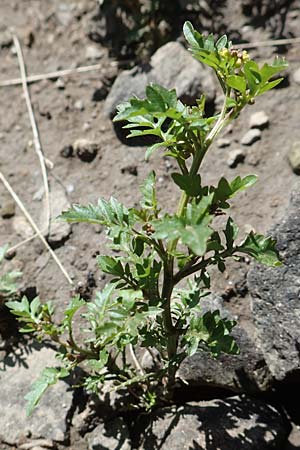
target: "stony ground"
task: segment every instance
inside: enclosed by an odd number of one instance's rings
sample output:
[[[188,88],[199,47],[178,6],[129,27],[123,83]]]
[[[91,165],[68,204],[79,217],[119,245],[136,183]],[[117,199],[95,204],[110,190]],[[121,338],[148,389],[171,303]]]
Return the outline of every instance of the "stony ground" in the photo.
[[[154,168],[158,176],[160,201],[171,209],[177,203],[178,193],[169,182],[173,163],[156,155],[147,165],[144,161],[144,147],[127,145],[119,139],[110,119],[105,112],[105,98],[121,69],[107,48],[91,40],[90,30],[95,26],[96,2],[87,0],[77,1],[34,1],[1,0],[0,9],[0,37],[1,81],[19,77],[18,62],[8,29],[12,27],[21,40],[28,73],[35,74],[99,63],[100,70],[37,82],[29,87],[45,156],[54,166],[49,172],[53,217],[69,204],[95,202],[100,195],[106,197],[114,195],[129,206],[138,201],[138,187],[149,170]],[[281,87],[267,94],[244,112],[227,134],[222,136],[208,156],[203,167],[203,178],[206,183],[213,183],[222,175],[230,177],[255,173],[260,177],[257,185],[239,197],[233,208],[234,218],[245,233],[251,226],[257,231],[266,232],[285,214],[292,190],[299,182],[296,168],[300,163],[300,130],[299,126],[300,104],[300,45],[281,47],[257,47],[249,52],[259,60],[270,59],[278,51],[283,52],[290,64]],[[104,237],[100,227],[75,225],[70,228],[60,228],[52,231],[52,246],[75,284],[71,287],[38,238],[17,249],[9,265],[23,272],[22,289],[30,295],[39,294],[43,300],[52,299],[56,302],[58,318],[68,302],[70,293],[79,288],[90,296],[95,286],[101,287],[104,279],[95,267],[95,255],[103,249]],[[42,176],[37,156],[34,150],[32,133],[21,86],[1,87],[0,130],[0,169],[37,223],[43,228],[45,213]],[[253,327],[249,317],[250,304],[244,281],[250,265],[246,263],[242,265],[233,262],[223,276],[218,275],[213,287],[215,292],[228,300],[227,307],[238,316],[245,329],[251,332]],[[260,41],[268,39],[278,32],[279,20],[257,24],[244,15],[234,0],[229,0],[221,20],[233,37],[238,33],[246,41]],[[30,236],[31,232],[19,209],[14,207],[10,196],[1,183],[0,188],[0,245],[8,243],[12,246]],[[64,432],[69,434],[68,448],[84,449],[86,444],[81,442],[78,431],[82,424],[78,418],[76,427],[58,425],[52,434],[40,433],[43,437],[64,442]],[[299,36],[300,2],[296,0],[288,10],[282,36],[287,37]],[[5,316],[0,322],[0,330],[4,337],[10,335]],[[265,124],[261,126],[255,113],[265,112]],[[66,410],[71,412],[74,402],[67,396]],[[292,448],[300,448],[299,439],[294,441]],[[294,171],[289,160],[292,150]],[[16,353],[10,360],[13,367],[15,357],[20,356]],[[47,448],[45,442],[35,445]],[[216,92],[215,101],[217,106],[219,92]],[[12,448],[13,436],[7,448]]]

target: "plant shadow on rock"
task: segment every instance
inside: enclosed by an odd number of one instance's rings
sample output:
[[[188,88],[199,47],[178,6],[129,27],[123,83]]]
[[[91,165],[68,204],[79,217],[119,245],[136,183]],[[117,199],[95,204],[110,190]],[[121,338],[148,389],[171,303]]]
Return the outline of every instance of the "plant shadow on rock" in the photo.
[[[162,409],[150,419],[145,430],[140,436],[143,440],[142,450],[158,450],[168,448],[171,443],[170,436],[173,435],[174,448],[179,449],[181,444],[180,440],[184,438],[189,450],[209,450],[224,449],[231,450],[243,448],[245,450],[256,448],[269,448],[266,435],[267,431],[272,429],[272,437],[276,442],[275,448],[281,448],[278,444],[283,441],[289,427],[279,413],[274,408],[267,406],[262,402],[245,397],[241,398],[232,397],[225,400],[216,400],[209,404],[198,405],[193,402],[175,410],[170,408]],[[189,435],[195,431],[195,437],[197,441]],[[260,447],[256,446],[266,442],[266,446]],[[179,422],[184,420],[186,423],[179,426]],[[199,426],[195,429],[196,421]],[[160,420],[162,424],[158,425]]]

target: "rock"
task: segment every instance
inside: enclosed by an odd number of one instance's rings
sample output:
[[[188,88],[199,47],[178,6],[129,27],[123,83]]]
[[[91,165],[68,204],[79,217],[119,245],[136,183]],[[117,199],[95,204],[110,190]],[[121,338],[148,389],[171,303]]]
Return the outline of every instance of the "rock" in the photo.
[[[159,410],[144,433],[144,441],[138,450],[151,450],[155,448],[162,450],[181,450],[186,449],[217,450],[235,450],[239,449],[248,450],[262,450],[273,449],[281,450],[289,431],[282,416],[275,408],[260,401],[244,397],[235,396],[224,400],[215,400],[199,402],[192,402],[180,407],[170,407]]]
[[[26,239],[32,236],[33,236],[34,232],[31,226],[28,222],[26,218],[23,216],[15,216],[13,219],[12,224],[13,228],[16,232],[19,235],[23,238]]]
[[[61,221],[54,220],[60,215],[62,211],[67,210],[71,206],[66,196],[64,188],[58,183],[52,183],[50,193],[51,217],[53,219],[50,223],[50,231],[48,235],[48,242],[56,248],[64,244],[64,243],[68,238],[71,232],[71,226],[69,223]],[[45,201],[44,197],[43,206],[40,218],[40,228],[43,232],[47,234],[48,229],[47,224],[47,210]]]
[[[10,200],[3,203],[0,208],[0,214],[3,219],[7,219],[13,217],[15,214],[15,202]]]
[[[245,154],[243,150],[241,149],[233,149],[235,150],[231,150],[228,155],[227,164],[230,168],[235,168],[238,164],[243,162],[245,158]]]
[[[268,367],[275,379],[280,380],[300,369],[300,356],[299,351],[300,343],[300,223],[300,188],[293,192],[289,206],[283,218],[269,233],[277,239],[277,247],[283,260],[283,265],[275,269],[256,265],[248,274],[248,284],[251,297],[254,324],[256,328],[257,342],[263,354]]]
[[[131,175],[136,176],[138,175],[138,170],[136,165],[130,165],[125,167],[124,166],[121,170],[121,171],[122,174],[126,173]]]
[[[269,126],[269,118],[265,112],[264,111],[260,111],[255,113],[254,113],[250,116],[250,120],[249,122],[250,128],[257,128],[262,130],[263,129]]]
[[[62,78],[58,78],[56,82],[55,81],[55,86],[58,88],[56,89],[63,90],[65,89],[65,82]]]
[[[152,57],[148,67],[138,66],[130,70],[123,71],[116,79],[104,104],[104,112],[106,116],[110,117],[114,116],[118,104],[127,100],[133,95],[141,98],[145,97],[145,87],[151,82],[158,83],[169,89],[175,88],[180,99],[192,105],[202,92],[206,94],[208,102],[213,102],[215,98],[215,89],[214,80],[210,70],[201,65],[201,63],[195,60],[187,50],[177,42],[170,42],[159,48]]]
[[[290,149],[288,154],[288,158],[290,165],[292,168],[294,173],[295,173],[298,175],[300,175],[300,141],[294,141]]]
[[[54,442],[48,439],[35,439],[20,445],[19,448],[19,450],[33,450],[38,447],[41,448],[47,448],[51,449],[55,447],[55,446]]]
[[[221,138],[217,140],[217,146],[220,148],[224,148],[230,146],[230,142],[231,143],[229,139],[225,138]]]
[[[79,139],[74,142],[73,146],[74,150],[79,158],[80,159],[84,162],[90,162],[94,160],[97,155],[99,148],[99,144],[96,142],[90,141],[86,139]]]
[[[56,17],[58,21],[62,26],[66,27],[70,25],[73,19],[73,14],[74,4],[70,3],[71,4],[59,2],[56,12]]]
[[[100,48],[94,45],[90,45],[86,47],[86,51],[85,56],[86,54],[86,59],[93,60],[97,59],[101,59],[103,56],[103,50]]]
[[[68,146],[64,146],[60,152],[60,156],[64,157],[65,158],[69,158],[73,156],[74,150],[72,145],[66,145]]]
[[[233,329],[232,334],[240,348],[240,355],[233,355],[221,354],[218,358],[214,358],[207,352],[199,352],[185,359],[177,372],[177,376],[187,383],[192,387],[196,387],[205,391],[207,387],[227,389],[240,393],[246,392],[251,394],[255,392],[266,391],[272,383],[273,378],[264,361],[264,358],[261,352],[256,346],[254,342],[242,328],[237,325]],[[232,320],[235,319],[224,307],[224,301],[221,297],[212,294],[201,300],[202,312],[220,310],[221,316]]]
[[[0,31],[0,48],[9,48],[12,46],[13,42],[12,33],[8,30],[3,30],[5,31]]]
[[[83,111],[85,108],[84,109],[84,104],[82,100],[77,100],[74,104],[74,108],[79,111]]]
[[[241,144],[246,146],[250,146],[251,145],[258,140],[261,139],[261,132],[259,129],[255,128],[253,128],[246,133],[241,140]]]
[[[22,348],[17,349],[16,362],[19,357],[22,364],[15,363],[14,365],[10,355],[5,358],[3,362],[5,369],[0,371],[0,378],[1,386],[6,386],[1,391],[0,440],[12,445],[17,444],[21,439],[24,443],[24,437],[30,435],[31,439],[40,438],[48,439],[54,441],[63,442],[66,438],[68,429],[67,422],[69,411],[72,405],[73,395],[69,388],[68,384],[61,380],[47,391],[42,398],[40,404],[31,416],[27,417],[25,412],[26,404],[24,397],[28,392],[31,384],[36,380],[40,372],[47,366],[57,366],[57,361],[55,357],[55,351],[49,348],[43,347],[38,350],[38,347],[31,347],[30,352]],[[62,408],[63,403],[66,407]]]
[[[298,68],[293,74],[293,80],[298,84],[300,84],[300,68]]]
[[[132,447],[130,443],[128,429],[123,419],[121,418],[117,418],[109,422],[100,424],[94,429],[92,433],[87,434],[88,450],[131,450]]]

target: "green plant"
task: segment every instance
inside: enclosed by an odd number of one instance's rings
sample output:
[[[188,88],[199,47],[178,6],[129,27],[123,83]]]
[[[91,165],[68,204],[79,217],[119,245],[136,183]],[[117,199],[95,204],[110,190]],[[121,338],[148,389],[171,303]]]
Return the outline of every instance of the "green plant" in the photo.
[[[222,318],[219,311],[202,311],[201,300],[210,290],[210,269],[215,266],[223,273],[228,258],[239,258],[244,253],[269,266],[277,266],[281,264],[272,238],[252,232],[243,239],[238,241],[238,227],[228,214],[231,199],[241,191],[256,183],[256,176],[237,177],[229,181],[222,177],[216,186],[203,186],[199,171],[204,157],[215,139],[225,126],[235,119],[245,106],[254,103],[255,98],[277,85],[282,79],[272,80],[273,76],[287,66],[281,58],[261,67],[249,58],[245,51],[234,50],[224,34],[215,43],[212,34],[206,37],[195,31],[190,22],[184,24],[184,33],[194,57],[214,69],[224,94],[223,106],[219,113],[211,117],[205,117],[205,96],[201,97],[196,106],[188,107],[178,100],[175,92],[153,84],[146,88],[146,99],[133,98],[119,107],[115,121],[126,121],[130,139],[142,135],[152,135],[158,140],[146,150],[146,158],[161,149],[178,163],[178,171],[171,175],[181,194],[177,210],[174,214],[165,214],[158,200],[155,187],[155,173],[151,172],[141,187],[142,198],[139,208],[127,208],[112,197],[108,200],[100,199],[97,205],[76,205],[61,214],[61,219],[71,222],[84,222],[100,224],[106,228],[111,254],[98,256],[98,265],[103,272],[111,275],[111,281],[96,296],[95,301],[87,302],[76,295],[65,312],[65,319],[57,326],[53,320],[53,308],[51,304],[42,304],[37,298],[30,304],[25,297],[20,301],[7,304],[25,325],[22,331],[35,333],[40,340],[47,335],[59,345],[59,356],[64,368],[47,368],[28,395],[30,412],[48,385],[65,376],[80,363],[90,372],[83,382],[86,387],[97,392],[101,384],[108,380],[112,381],[115,389],[126,388],[135,400],[135,405],[149,408],[158,403],[172,401],[177,369],[185,358],[200,350],[208,351],[215,356],[223,352],[237,355],[239,348],[230,333],[236,322]],[[75,317],[79,313],[86,325],[86,339],[79,345],[74,338]],[[153,358],[153,370],[144,369],[136,356],[136,347],[147,349]],[[216,216],[225,217],[223,230],[216,226]]]
[[[21,272],[15,271],[8,271],[4,273],[0,273],[0,304],[5,301],[9,299],[12,299],[12,297],[16,296],[17,292],[17,287],[16,282],[18,278],[22,275]],[[8,246],[2,246],[4,247],[0,247],[0,265],[2,265],[4,260],[5,255],[7,251]]]

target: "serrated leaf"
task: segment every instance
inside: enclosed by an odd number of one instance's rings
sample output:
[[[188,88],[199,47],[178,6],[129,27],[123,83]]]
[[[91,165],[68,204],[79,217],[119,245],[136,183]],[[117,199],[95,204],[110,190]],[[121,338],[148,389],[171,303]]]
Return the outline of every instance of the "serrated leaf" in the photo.
[[[187,174],[173,173],[172,176],[173,181],[179,186],[181,190],[185,191],[187,195],[192,197],[196,197],[200,195],[202,190],[201,185],[201,178],[199,174],[191,175],[193,174]]]
[[[151,236],[158,239],[164,239],[171,240],[179,238],[182,230],[184,230],[184,225],[182,221],[178,217],[174,216],[174,217],[165,216],[165,217],[159,220],[151,222],[155,231]]]
[[[199,344],[204,343],[213,356],[217,356],[222,352],[230,354],[239,354],[239,349],[234,339],[230,334],[231,330],[235,326],[236,322],[221,318],[219,310],[217,310],[212,312],[208,310],[204,315],[199,317],[193,316],[190,322],[190,326],[184,339],[187,343],[187,350],[189,354],[196,351]]]
[[[112,224],[125,225],[129,225],[129,212],[125,206],[118,202],[115,198],[111,197],[109,201],[100,198],[96,206],[91,204],[84,206],[75,204],[68,210],[63,212],[58,218],[70,223],[74,222],[76,223],[80,222],[84,222],[98,224],[109,226]]]
[[[184,230],[180,234],[180,238],[182,243],[186,245],[194,254],[198,256],[202,256],[205,254],[208,240],[214,231],[206,225],[200,224],[198,225],[187,225]]]
[[[144,181],[140,188],[141,192],[143,195],[143,199],[140,203],[143,208],[156,210],[157,208],[157,203],[156,192],[155,188],[156,176],[154,171],[151,171]]]
[[[110,256],[98,256],[97,259],[97,263],[99,267],[103,272],[108,273],[114,276],[116,276],[122,278],[124,274],[124,270],[122,264],[120,260],[112,257]]]
[[[255,258],[259,262],[268,266],[274,267],[278,267],[282,264],[279,258],[278,252],[276,248],[276,241],[270,237],[268,237],[250,232],[250,233],[245,240],[241,245],[237,247],[237,251],[240,252],[245,253]]]
[[[54,368],[46,367],[41,373],[38,379],[32,384],[30,392],[26,394],[25,398],[27,402],[26,412],[28,416],[32,414],[33,411],[38,404],[41,398],[45,392],[50,386],[55,384],[60,378],[63,378],[69,375],[69,373],[66,369],[62,368],[58,369]]]

